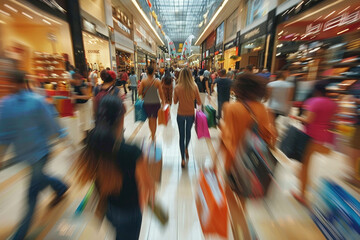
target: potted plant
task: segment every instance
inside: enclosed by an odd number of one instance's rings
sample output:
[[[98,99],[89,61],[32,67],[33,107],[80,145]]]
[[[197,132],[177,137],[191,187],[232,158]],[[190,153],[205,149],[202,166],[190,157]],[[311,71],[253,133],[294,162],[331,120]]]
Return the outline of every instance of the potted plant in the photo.
[[[218,59],[219,62],[223,62],[225,59],[222,57]]]
[[[230,59],[235,60],[236,60],[240,57],[236,55],[232,55],[231,57],[230,55]]]

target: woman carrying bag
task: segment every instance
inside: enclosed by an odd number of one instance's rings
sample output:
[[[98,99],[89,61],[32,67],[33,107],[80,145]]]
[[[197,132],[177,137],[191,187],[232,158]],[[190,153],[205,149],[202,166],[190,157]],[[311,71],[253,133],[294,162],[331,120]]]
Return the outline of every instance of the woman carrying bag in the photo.
[[[188,68],[184,68],[180,73],[178,83],[174,91],[174,102],[175,104],[179,103],[177,118],[178,127],[179,131],[180,139],[180,150],[182,159],[181,163],[181,167],[184,168],[185,166],[185,157],[187,161],[189,160],[188,147],[191,136],[191,129],[195,119],[194,102],[196,100],[198,105],[202,104],[200,97],[199,91],[193,79],[191,72]]]
[[[148,172],[147,165],[147,161],[143,158],[141,149],[136,146],[125,143],[123,136],[124,115],[126,110],[121,99],[117,95],[108,94],[101,99],[97,114],[96,124],[94,129],[90,131],[84,147],[77,161],[78,178],[80,183],[84,185],[90,182],[94,182],[101,199],[107,199],[106,216],[116,230],[116,239],[120,239],[135,240],[139,238],[142,219],[141,205],[146,203],[149,195],[153,197],[155,192],[154,183]]]
[[[232,88],[238,101],[230,103],[223,104],[223,119],[220,123],[221,135],[221,148],[223,156],[225,169],[228,176],[230,176],[235,163],[236,156],[239,146],[245,140],[245,134],[253,125],[256,119],[259,132],[262,138],[272,147],[276,139],[276,131],[273,123],[272,116],[261,102],[266,94],[266,83],[264,79],[253,74],[247,73],[238,75],[234,81]],[[239,206],[228,181],[225,190],[230,210],[234,230],[235,239],[242,239],[237,231],[240,227],[244,239],[251,239],[244,214],[245,210],[245,197],[238,195],[241,205]]]
[[[151,132],[151,136],[152,142],[155,142],[155,137],[157,126],[157,122],[158,112],[161,107],[165,101],[164,100],[164,96],[160,80],[154,78],[154,68],[150,66],[147,69],[147,78],[142,80],[140,85],[139,92],[139,96],[143,96],[144,104],[143,106],[149,120],[149,127]]]

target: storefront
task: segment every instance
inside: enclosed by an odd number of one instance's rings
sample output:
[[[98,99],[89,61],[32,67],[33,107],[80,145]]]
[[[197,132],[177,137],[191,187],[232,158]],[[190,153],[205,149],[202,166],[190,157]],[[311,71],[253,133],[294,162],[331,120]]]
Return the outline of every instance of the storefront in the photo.
[[[205,41],[203,48],[204,50],[203,55],[204,53],[204,61],[205,61],[203,65],[205,66],[202,66],[208,70],[214,69],[215,62],[214,61],[215,52],[216,36],[216,30],[209,35]]]
[[[96,31],[96,25],[87,20],[83,17],[83,38],[85,53],[86,60],[88,69],[97,69],[98,71],[102,71],[108,67],[111,68],[110,55],[109,38],[106,36]]]
[[[213,70],[218,70],[223,68],[223,64],[224,60],[223,51],[224,31],[224,22],[223,22],[217,27],[216,32],[216,44],[214,50],[214,63],[212,67]]]
[[[351,49],[356,49],[360,47],[360,5],[359,1],[353,0],[332,1],[326,0],[310,8],[300,7],[298,9],[299,14],[293,16],[288,14],[289,10],[287,10],[283,13],[279,13],[277,31],[276,29],[277,38],[273,48],[276,50],[273,56],[273,71],[277,71],[285,64],[291,64],[299,73],[304,80],[317,80],[327,75],[338,75],[343,71],[347,71],[350,67],[345,65],[343,69],[332,67],[351,55]]]
[[[58,11],[57,15],[43,11],[29,3],[16,1],[4,0],[1,5],[0,24],[1,39],[0,42],[0,52],[4,52],[5,56],[16,60],[19,68],[35,76],[38,81],[45,82],[54,82],[63,78],[66,68],[70,64],[74,64],[73,50],[72,45],[69,25],[66,21],[66,15]]]
[[[265,58],[265,44],[267,32],[267,23],[263,21],[263,23],[245,33],[241,32],[240,39],[241,50],[240,51],[241,55],[240,68],[244,68],[249,65],[254,65],[252,66],[258,67],[263,66]]]
[[[121,71],[131,71],[134,67],[134,43],[132,39],[133,31],[133,20],[131,14],[127,13],[124,7],[120,6],[112,7],[112,11],[114,31],[114,38],[116,53],[116,66],[119,67]]]
[[[239,61],[242,59],[238,56],[238,52],[237,41],[238,40],[234,39],[224,44],[224,67],[227,71],[229,68],[233,69],[237,69],[239,66]]]

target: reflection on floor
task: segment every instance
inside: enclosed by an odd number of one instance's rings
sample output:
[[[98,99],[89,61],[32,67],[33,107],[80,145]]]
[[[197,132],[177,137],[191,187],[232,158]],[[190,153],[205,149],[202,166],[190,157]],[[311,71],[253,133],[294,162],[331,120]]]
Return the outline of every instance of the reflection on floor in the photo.
[[[148,210],[144,211],[143,222],[140,239],[157,240],[166,239],[193,240],[204,239],[196,211],[194,194],[197,186],[197,179],[200,169],[212,166],[212,159],[217,155],[219,130],[215,129],[210,129],[211,140],[198,140],[193,128],[191,144],[189,148],[190,160],[186,170],[180,168],[180,154],[178,144],[178,133],[176,119],[177,106],[171,106],[171,119],[168,126],[159,126],[157,133],[157,143],[163,150],[163,164],[162,181],[158,188],[157,198],[169,211],[170,220],[166,227],[162,227]],[[52,196],[51,190],[44,191],[39,198],[38,211],[30,232],[32,239],[114,239],[114,232],[106,221],[100,226],[96,222],[91,213],[85,211],[81,217],[74,217],[75,210],[88,188],[79,188],[73,180],[73,174],[71,166],[76,156],[74,148],[62,145],[56,146],[59,149],[47,166],[47,171],[58,176],[62,176],[71,186],[68,197],[55,208],[50,211],[47,206]],[[276,153],[280,161],[276,171],[279,186],[273,185],[269,194],[266,199],[257,201],[247,200],[247,213],[248,219],[259,239],[325,239],[311,219],[308,212],[291,197],[290,190],[294,190],[297,185],[296,173],[299,166],[297,162],[290,161],[280,154]],[[18,164],[8,168],[0,173],[0,239],[6,239],[12,232],[24,209],[18,206],[24,206],[26,190],[28,185],[27,166],[23,164]],[[334,152],[329,156],[315,155],[311,174],[314,178],[312,187],[314,187],[319,178],[325,176],[336,178],[347,171],[347,160],[343,155]],[[134,123],[134,112],[128,95],[126,101],[128,112],[125,119],[125,138],[140,145],[143,140],[149,141],[150,133],[147,123]],[[229,226],[229,239],[233,239]],[[215,97],[210,103],[216,105]],[[285,118],[278,121],[286,121]]]

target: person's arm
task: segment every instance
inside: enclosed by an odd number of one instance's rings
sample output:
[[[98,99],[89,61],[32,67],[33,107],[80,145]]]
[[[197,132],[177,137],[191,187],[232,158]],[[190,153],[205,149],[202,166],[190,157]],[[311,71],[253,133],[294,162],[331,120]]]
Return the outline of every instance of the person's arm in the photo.
[[[157,83],[158,86],[157,87],[159,92],[160,98],[162,102],[162,105],[165,105],[165,96],[163,92],[162,86],[160,80],[158,80]]]
[[[214,92],[214,88],[216,84],[217,85],[218,80],[217,79],[213,82],[211,91]]]
[[[174,104],[177,104],[179,102],[178,93],[177,94],[178,90],[179,89],[175,88],[174,93]]]
[[[208,95],[208,98],[210,98],[210,92],[208,84],[209,85],[208,83],[210,82],[207,80],[203,80],[205,81],[206,91]]]
[[[314,112],[308,111],[306,110],[302,116],[289,116],[292,118],[301,122],[305,124],[309,124],[313,122],[315,118],[315,116],[316,116]]]
[[[143,97],[143,92],[144,84],[146,80],[143,79],[140,83],[140,85],[138,91],[138,95]]]
[[[195,98],[198,106],[201,106],[203,104],[201,100],[198,87],[196,85],[195,94]]]
[[[135,174],[137,185],[139,193],[139,198],[140,204],[141,206],[145,206],[150,198],[150,199],[154,204],[155,194],[155,182],[154,180],[149,173],[147,164],[147,160],[143,157],[139,157],[141,158],[137,160]]]
[[[74,99],[78,99],[89,100],[91,97],[90,93],[90,89],[87,87],[85,88],[81,88],[81,91],[83,95],[76,95],[75,94]]]

